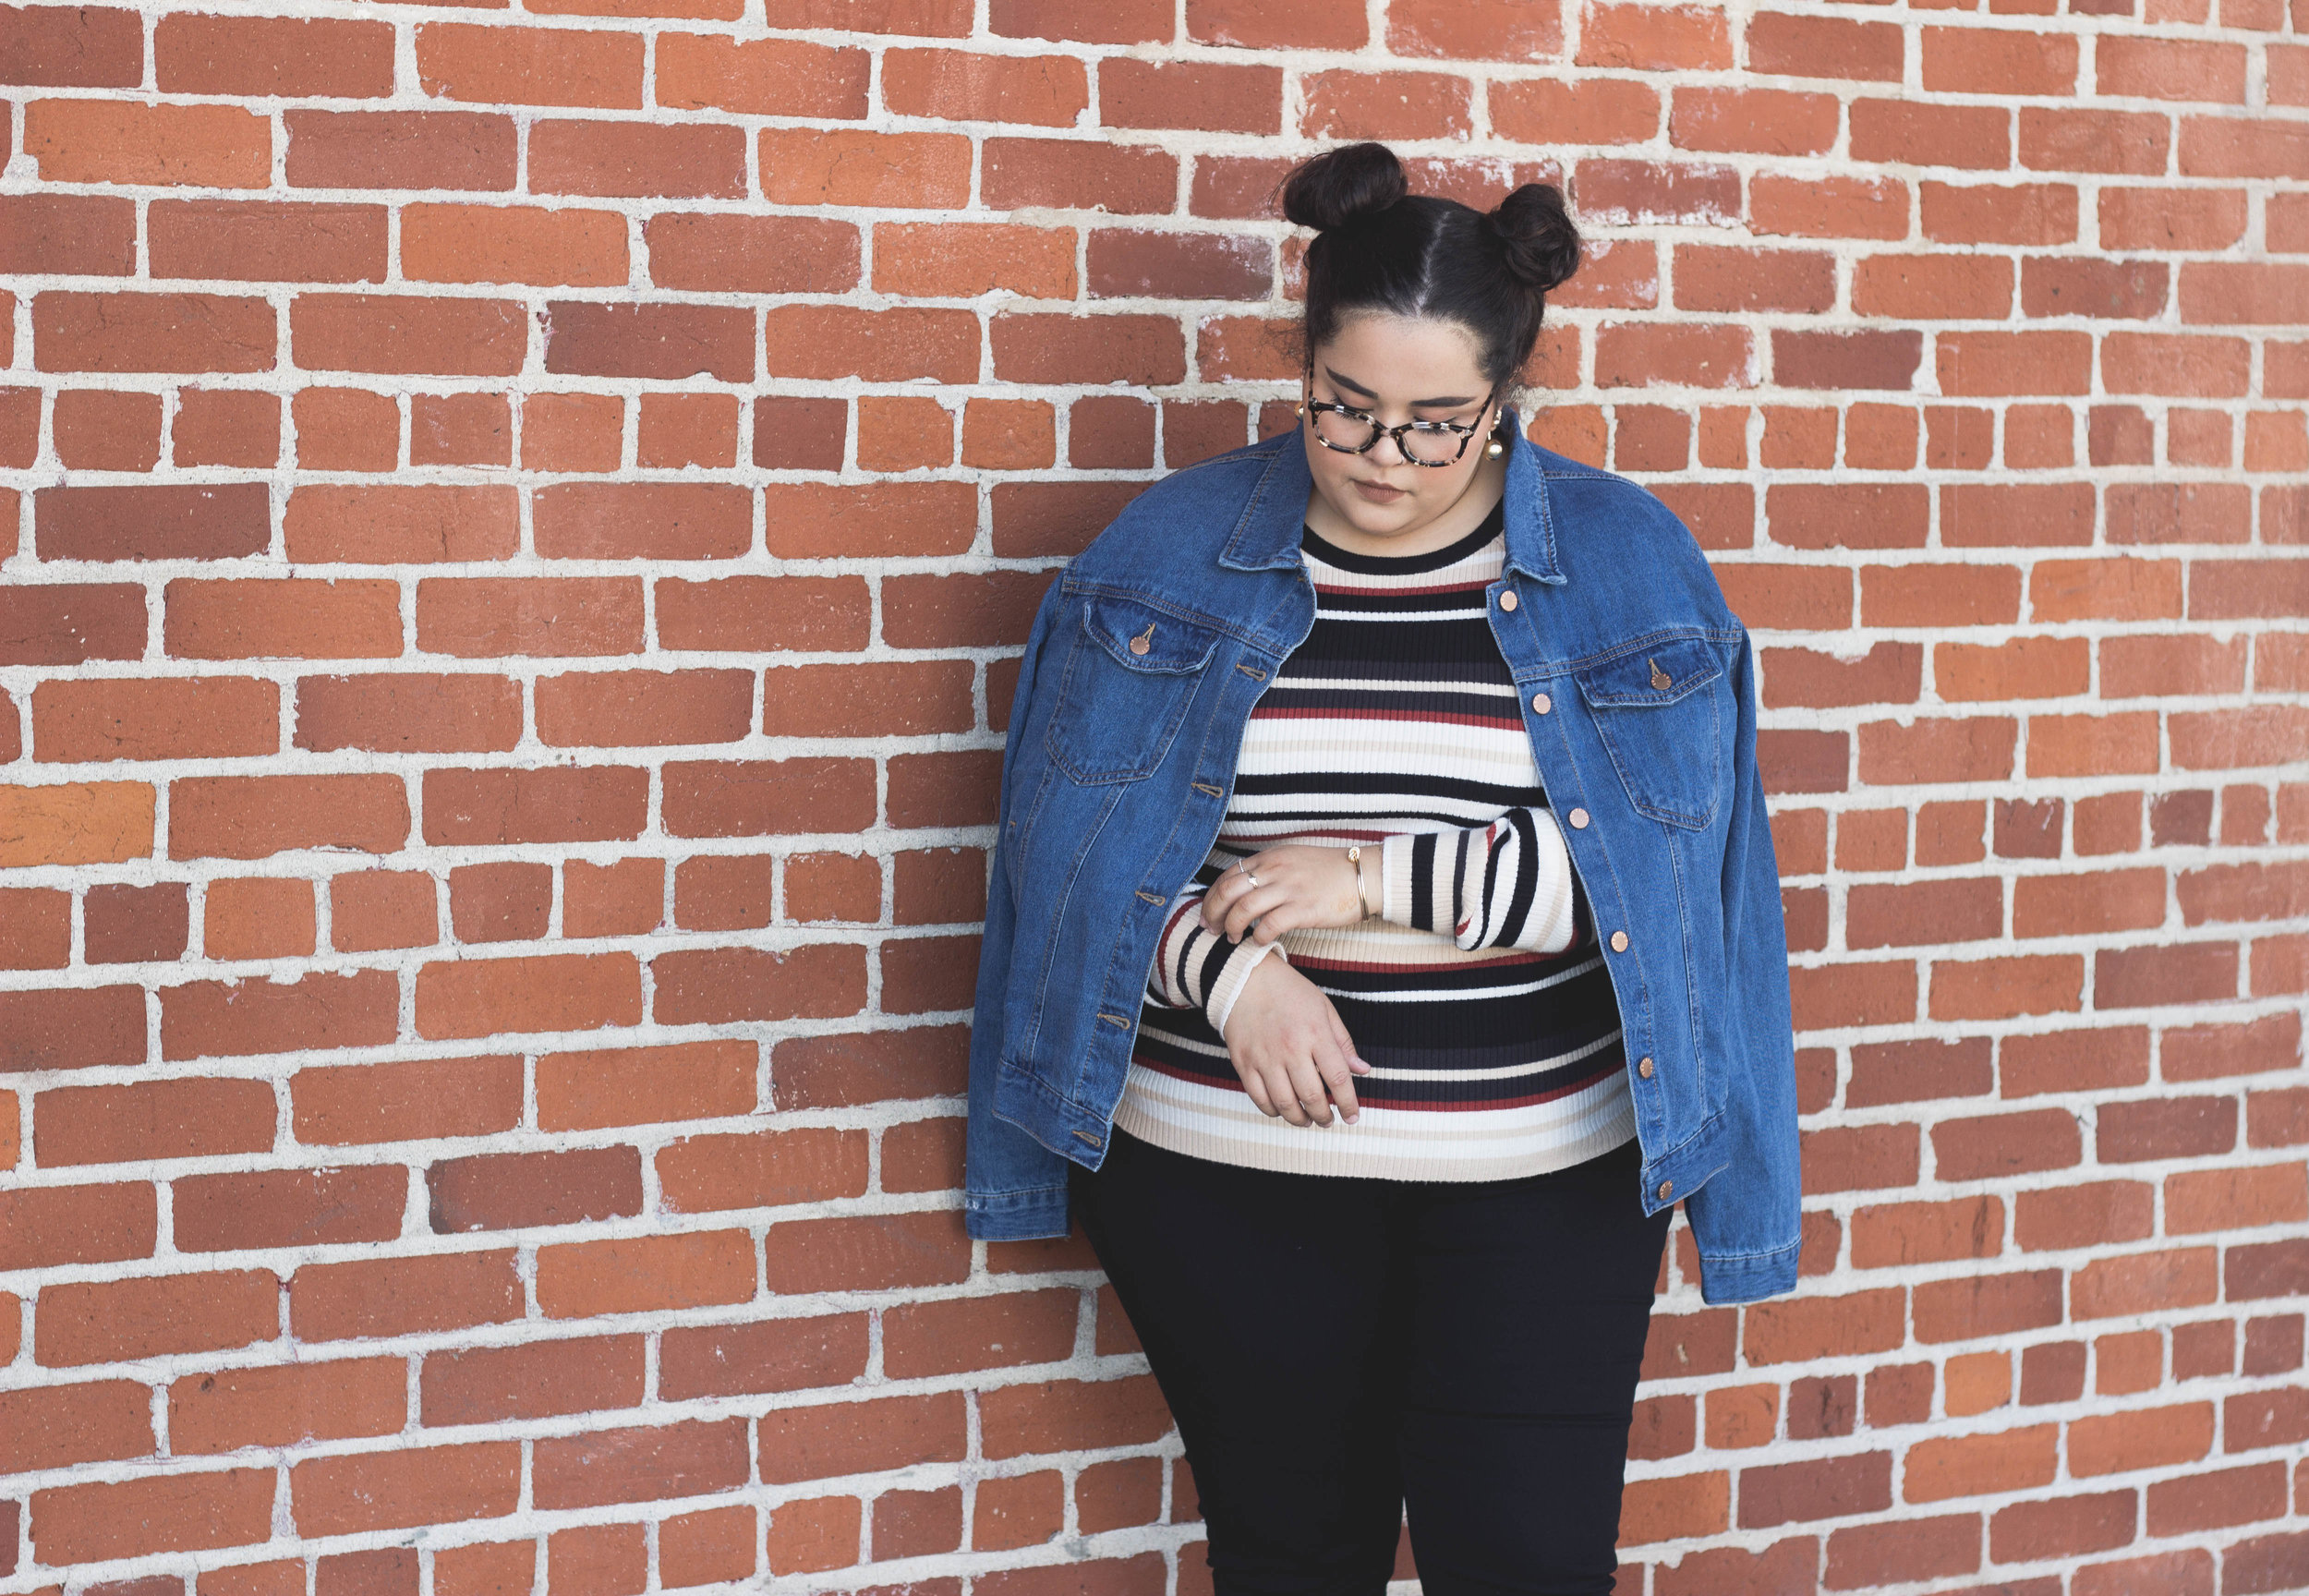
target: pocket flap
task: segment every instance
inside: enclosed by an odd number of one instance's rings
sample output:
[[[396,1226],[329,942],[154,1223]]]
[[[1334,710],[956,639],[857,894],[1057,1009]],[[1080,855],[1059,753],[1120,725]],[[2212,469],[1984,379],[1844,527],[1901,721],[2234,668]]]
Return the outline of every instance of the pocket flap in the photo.
[[[1102,593],[1084,600],[1083,623],[1086,631],[1118,663],[1136,672],[1185,673],[1199,671],[1210,659],[1220,636],[1216,629],[1194,623],[1140,602]]]
[[[1715,650],[1704,638],[1686,637],[1651,645],[1575,672],[1581,695],[1590,706],[1601,707],[1649,707],[1670,704],[1723,675],[1723,668]]]

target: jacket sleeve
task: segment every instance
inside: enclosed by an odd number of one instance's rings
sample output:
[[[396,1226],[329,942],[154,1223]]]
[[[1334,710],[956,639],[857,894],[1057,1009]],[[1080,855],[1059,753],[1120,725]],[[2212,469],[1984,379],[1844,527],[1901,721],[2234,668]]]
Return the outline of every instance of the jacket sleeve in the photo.
[[[1001,763],[999,804],[971,1031],[965,1158],[964,1225],[970,1237],[985,1239],[1023,1239],[1065,1236],[1070,1227],[1067,1161],[1016,1125],[994,1115],[995,1087],[1003,1048],[1002,1026],[1015,928],[1015,904],[1009,885],[1013,780],[1022,732],[1041,673],[1042,654],[1061,604],[1061,583],[1054,580],[1039,607],[1025,646],[1009,720]]]
[[[1757,756],[1753,645],[1743,630],[1734,686],[1737,706],[1728,827],[1720,880],[1727,981],[1711,999],[1734,1006],[1729,1034],[1746,1039],[1745,1056],[1734,1060],[1725,1110],[1727,1164],[1692,1193],[1685,1208],[1700,1255],[1703,1300],[1711,1304],[1745,1302],[1791,1290],[1796,1284],[1800,1246],[1800,1171],[1788,957],[1778,873]]]
[[[1463,951],[1498,946],[1551,953],[1569,949],[1575,938],[1577,884],[1566,845],[1552,813],[1544,807],[1517,807],[1482,827],[1391,835],[1383,843],[1381,916],[1394,924],[1450,935]]]

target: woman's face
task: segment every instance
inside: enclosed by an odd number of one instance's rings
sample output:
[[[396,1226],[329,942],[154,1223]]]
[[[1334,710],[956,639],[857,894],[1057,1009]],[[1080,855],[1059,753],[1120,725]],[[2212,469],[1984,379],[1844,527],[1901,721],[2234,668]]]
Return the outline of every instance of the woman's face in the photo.
[[[1301,423],[1301,437],[1317,493],[1349,526],[1373,538],[1414,535],[1459,502],[1487,461],[1485,444],[1499,412],[1480,366],[1478,345],[1472,333],[1456,321],[1364,311],[1344,318],[1334,338],[1314,349],[1303,385],[1306,399],[1343,405],[1390,428],[1409,421],[1454,423],[1477,429],[1456,461],[1440,468],[1411,464],[1388,436],[1360,453],[1341,453],[1316,441],[1318,420],[1329,435],[1358,442],[1370,429],[1358,431],[1353,417],[1310,413]],[[1447,456],[1459,440],[1448,437],[1413,447]]]

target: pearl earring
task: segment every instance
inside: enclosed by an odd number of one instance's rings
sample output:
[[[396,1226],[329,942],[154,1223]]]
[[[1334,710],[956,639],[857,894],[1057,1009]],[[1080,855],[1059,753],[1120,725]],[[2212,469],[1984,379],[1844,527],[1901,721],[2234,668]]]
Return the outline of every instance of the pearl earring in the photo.
[[[1497,459],[1505,452],[1503,443],[1494,438],[1487,445],[1486,453],[1489,458]]]

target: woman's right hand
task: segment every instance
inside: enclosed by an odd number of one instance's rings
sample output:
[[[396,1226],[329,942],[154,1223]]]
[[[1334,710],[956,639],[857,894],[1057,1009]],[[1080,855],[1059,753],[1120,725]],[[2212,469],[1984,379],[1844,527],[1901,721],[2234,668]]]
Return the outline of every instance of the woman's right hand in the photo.
[[[1250,1096],[1263,1113],[1299,1126],[1332,1124],[1332,1103],[1348,1124],[1357,1123],[1360,1114],[1351,1079],[1372,1068],[1356,1056],[1352,1041],[1327,995],[1282,959],[1267,956],[1252,969],[1227,1018],[1225,1036],[1231,1060]]]

